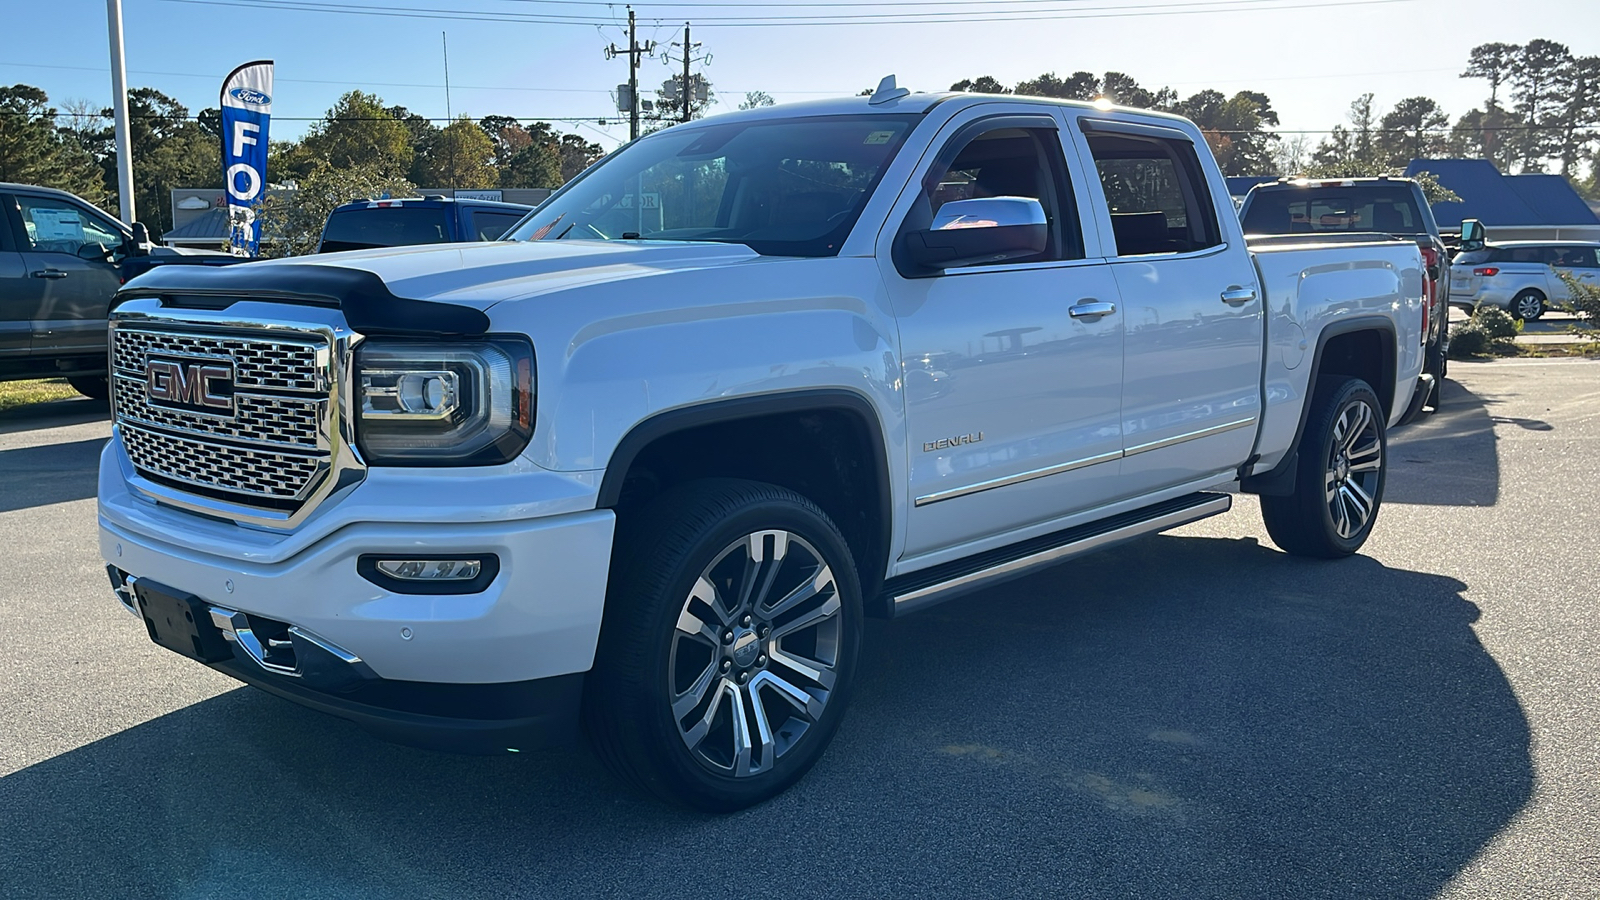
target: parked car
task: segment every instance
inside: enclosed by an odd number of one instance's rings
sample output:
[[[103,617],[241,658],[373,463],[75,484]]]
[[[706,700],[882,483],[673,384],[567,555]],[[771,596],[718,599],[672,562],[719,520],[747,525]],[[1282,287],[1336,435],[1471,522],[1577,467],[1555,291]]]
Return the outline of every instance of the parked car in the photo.
[[[1570,300],[1568,288],[1557,272],[1565,271],[1590,285],[1600,283],[1600,242],[1564,241],[1505,241],[1485,244],[1481,249],[1461,251],[1452,262],[1450,304],[1470,312],[1484,305],[1503,308],[1516,318],[1532,321],[1539,319],[1549,308],[1562,306]]]
[[[99,400],[107,397],[107,313],[114,294],[125,281],[158,265],[233,264],[243,260],[221,252],[150,247],[146,227],[121,223],[75,195],[56,189],[0,182],[0,380],[63,377],[79,392]]]
[[[1319,179],[1286,178],[1253,186],[1239,212],[1247,240],[1269,235],[1313,235],[1326,241],[1379,233],[1416,241],[1424,256],[1428,301],[1425,310],[1426,354],[1425,375],[1432,379],[1426,406],[1437,408],[1448,366],[1448,308],[1445,302],[1451,291],[1452,271],[1446,264],[1450,256],[1420,184],[1409,178],[1381,176],[1370,178]]]
[[[336,208],[327,219],[317,253],[410,245],[497,240],[535,207],[529,205],[496,201],[446,198],[440,195],[420,198],[356,200]]]
[[[804,776],[836,732],[857,675],[864,616],[896,617],[1115,543],[1227,511],[1235,491],[1259,493],[1269,535],[1290,554],[1331,559],[1356,552],[1371,533],[1385,493],[1387,429],[1423,401],[1425,265],[1416,242],[1375,235],[1339,244],[1286,240],[1249,250],[1202,131],[1178,116],[1029,97],[908,93],[887,79],[875,95],[734,112],[668,128],[626,145],[556,193],[500,243],[322,255],[214,271],[158,269],[123,288],[113,329],[115,431],[100,461],[99,540],[117,596],[157,644],[278,695],[415,744],[498,754],[538,745],[579,721],[611,767],[647,792],[707,810],[734,810],[773,796]]]

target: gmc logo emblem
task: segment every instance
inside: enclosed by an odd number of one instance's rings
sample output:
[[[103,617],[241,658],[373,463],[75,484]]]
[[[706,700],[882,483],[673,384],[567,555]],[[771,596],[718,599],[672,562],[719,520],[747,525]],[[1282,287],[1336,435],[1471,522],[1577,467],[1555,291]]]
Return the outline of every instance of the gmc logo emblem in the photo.
[[[231,365],[214,362],[203,363],[193,362],[188,363],[161,359],[148,359],[146,366],[147,399],[153,404],[171,406],[200,412],[217,411],[231,415],[233,411],[233,371]]]

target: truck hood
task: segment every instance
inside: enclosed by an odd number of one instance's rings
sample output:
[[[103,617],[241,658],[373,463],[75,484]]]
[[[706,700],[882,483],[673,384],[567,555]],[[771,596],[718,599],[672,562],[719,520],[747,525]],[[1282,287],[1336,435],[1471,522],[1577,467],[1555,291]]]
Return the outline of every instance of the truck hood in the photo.
[[[361,270],[377,275],[394,295],[405,298],[453,303],[483,310],[500,302],[521,299],[585,285],[644,277],[665,272],[730,266],[762,259],[751,248],[736,244],[674,242],[565,240],[561,241],[438,244],[343,252],[258,262],[248,267],[259,271],[281,265],[322,266]]]

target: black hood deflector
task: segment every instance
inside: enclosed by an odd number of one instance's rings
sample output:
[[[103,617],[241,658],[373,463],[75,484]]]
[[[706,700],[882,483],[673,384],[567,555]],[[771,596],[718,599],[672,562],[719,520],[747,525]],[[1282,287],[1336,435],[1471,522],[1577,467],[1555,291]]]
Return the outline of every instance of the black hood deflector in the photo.
[[[358,333],[406,336],[480,335],[489,331],[489,317],[481,310],[461,305],[405,298],[394,295],[379,276],[369,271],[321,264],[254,265],[247,263],[224,267],[184,266],[157,267],[127,283],[117,294],[111,306],[136,298],[157,298],[165,307],[219,310],[248,299],[339,308],[351,328]]]

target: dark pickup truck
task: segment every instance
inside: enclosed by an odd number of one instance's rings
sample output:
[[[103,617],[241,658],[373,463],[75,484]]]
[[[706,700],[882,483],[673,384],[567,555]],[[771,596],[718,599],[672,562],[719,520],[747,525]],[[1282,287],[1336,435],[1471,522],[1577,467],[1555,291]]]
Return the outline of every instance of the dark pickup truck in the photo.
[[[327,219],[317,253],[411,245],[497,240],[535,207],[522,204],[484,200],[448,198],[434,195],[425,197],[375,200],[355,200],[336,208]]]
[[[148,235],[143,225],[126,226],[75,195],[60,190],[0,182],[0,380],[65,377],[78,392],[98,400],[107,398],[107,315],[114,294],[124,282],[154,267],[174,264],[229,265],[245,260],[222,252],[148,246]]]
[[[1407,418],[1412,418],[1424,407],[1437,408],[1447,368],[1448,340],[1449,255],[1420,185],[1410,178],[1383,177],[1322,179],[1284,178],[1252,187],[1239,211],[1246,240],[1253,245],[1279,235],[1296,235],[1302,242],[1306,235],[1319,235],[1331,242],[1362,238],[1350,236],[1378,233],[1417,241],[1425,263],[1423,338],[1425,346],[1423,377],[1432,382],[1426,397]]]

